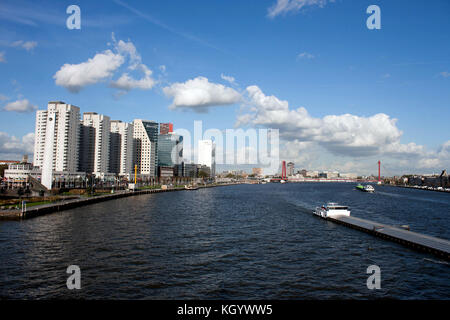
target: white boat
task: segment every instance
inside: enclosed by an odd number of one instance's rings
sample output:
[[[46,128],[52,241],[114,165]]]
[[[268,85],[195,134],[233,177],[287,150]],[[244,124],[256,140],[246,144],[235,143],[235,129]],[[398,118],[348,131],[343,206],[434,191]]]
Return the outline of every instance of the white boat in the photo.
[[[364,191],[366,192],[373,193],[375,190],[373,186],[371,185],[367,185],[364,187]]]
[[[321,206],[323,207],[316,207],[316,209],[312,212],[316,215],[323,218],[335,217],[344,216],[350,216],[350,210],[348,210],[348,206],[339,205],[339,204],[331,202],[330,202],[326,205]]]
[[[287,182],[284,180],[280,180],[280,184],[281,182],[282,184]]]

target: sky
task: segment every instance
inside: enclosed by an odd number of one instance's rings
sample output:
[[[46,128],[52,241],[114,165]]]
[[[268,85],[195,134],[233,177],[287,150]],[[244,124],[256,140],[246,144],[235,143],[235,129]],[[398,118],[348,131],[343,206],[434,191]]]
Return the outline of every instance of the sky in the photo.
[[[377,173],[377,160],[381,160],[384,175],[439,172],[450,167],[450,2],[445,0],[422,1],[306,0],[267,0],[127,1],[123,0],[71,1],[45,1],[0,0],[0,159],[20,159],[22,154],[33,154],[35,110],[46,108],[48,102],[58,100],[81,107],[81,112],[94,111],[122,121],[131,121],[136,118],[174,123],[175,128],[193,129],[195,120],[202,120],[203,129],[263,128],[280,130],[280,160],[294,161],[296,169],[327,170],[365,174]],[[366,22],[371,15],[365,11],[371,4],[380,7],[381,29],[368,29]],[[69,29],[66,23],[72,12],[65,12],[70,5],[78,5],[81,13],[81,29]]]

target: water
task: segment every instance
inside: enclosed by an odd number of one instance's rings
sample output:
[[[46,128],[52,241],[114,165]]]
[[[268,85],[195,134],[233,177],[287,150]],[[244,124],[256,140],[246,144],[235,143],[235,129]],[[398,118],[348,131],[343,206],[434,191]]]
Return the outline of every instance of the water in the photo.
[[[431,255],[421,253],[349,228],[319,219],[311,214],[314,207],[328,201],[336,201],[350,206],[352,215],[394,225],[409,224],[412,230],[450,240],[450,195],[443,193],[378,186],[374,195],[354,190],[353,184],[339,183],[306,184],[291,184],[243,185],[147,195],[110,201],[23,221],[0,222],[0,298],[45,299],[49,298],[144,299],[360,299],[387,298],[416,299],[450,299],[449,264]],[[67,290],[66,285],[66,267],[77,264],[81,269],[81,290]],[[374,264],[381,268],[381,290],[368,290],[366,284],[368,266]]]

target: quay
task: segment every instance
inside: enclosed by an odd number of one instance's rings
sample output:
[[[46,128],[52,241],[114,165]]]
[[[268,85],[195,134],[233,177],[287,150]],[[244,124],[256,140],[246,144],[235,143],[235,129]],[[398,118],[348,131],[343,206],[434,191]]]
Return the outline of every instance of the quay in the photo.
[[[117,191],[114,193],[97,196],[67,200],[64,200],[52,203],[33,206],[27,209],[23,212],[20,210],[0,210],[0,220],[19,220],[31,218],[51,213],[75,208],[105,201],[127,197],[156,193],[179,191],[187,190],[183,187],[176,187],[178,188],[156,189],[148,189],[132,191]],[[240,183],[230,183],[226,184],[223,184],[199,186],[199,188],[207,188],[225,186],[235,185]]]
[[[450,260],[450,241],[410,231],[409,230],[379,223],[351,216],[339,216],[337,217],[326,217],[327,220],[358,230],[374,235],[387,240],[393,241],[413,249],[420,251],[431,253],[446,260]]]

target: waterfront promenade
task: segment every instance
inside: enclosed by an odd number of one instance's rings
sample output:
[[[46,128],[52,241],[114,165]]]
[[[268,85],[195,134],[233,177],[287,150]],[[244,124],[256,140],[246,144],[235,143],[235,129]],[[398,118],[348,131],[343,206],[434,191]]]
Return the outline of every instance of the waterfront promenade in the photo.
[[[5,220],[17,220],[30,218],[56,212],[105,201],[127,197],[134,196],[156,193],[180,191],[191,191],[186,189],[183,187],[169,187],[165,189],[160,188],[158,189],[148,189],[132,191],[126,190],[113,192],[115,193],[101,195],[97,196],[58,201],[53,203],[38,205],[28,208],[24,211],[20,210],[0,210],[0,219]],[[240,183],[230,183],[226,184],[202,185],[197,186],[200,188],[207,188],[223,186],[235,185]]]

